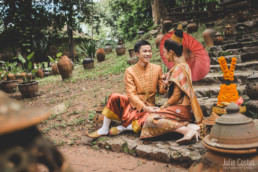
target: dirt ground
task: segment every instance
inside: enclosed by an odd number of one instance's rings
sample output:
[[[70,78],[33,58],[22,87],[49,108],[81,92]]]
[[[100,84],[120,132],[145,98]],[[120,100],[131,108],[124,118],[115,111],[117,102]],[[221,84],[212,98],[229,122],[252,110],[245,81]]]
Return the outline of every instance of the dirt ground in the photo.
[[[60,76],[53,77],[45,80],[39,80],[39,95],[33,98],[28,99],[22,98],[19,92],[9,95],[26,106],[34,106],[42,108],[46,108],[52,112],[51,117],[47,120],[38,125],[39,129],[52,141],[65,156],[67,158],[75,172],[98,171],[186,171],[186,169],[168,164],[142,159],[128,155],[124,153],[117,153],[105,150],[95,150],[88,146],[84,146],[80,145],[80,139],[86,130],[93,131],[101,126],[101,120],[97,121],[95,117],[96,115],[94,110],[102,104],[105,104],[109,95],[113,92],[121,93],[125,93],[123,78],[123,74],[117,75],[101,76],[94,79],[81,79],[74,81],[62,81]]]

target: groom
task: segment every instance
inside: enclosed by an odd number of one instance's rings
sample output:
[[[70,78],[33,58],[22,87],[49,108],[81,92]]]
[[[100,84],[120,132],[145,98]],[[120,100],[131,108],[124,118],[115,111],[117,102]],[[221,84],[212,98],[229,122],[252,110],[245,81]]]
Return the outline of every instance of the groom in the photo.
[[[93,138],[97,138],[104,135],[117,135],[127,130],[133,130],[136,134],[140,131],[143,124],[149,113],[157,112],[160,108],[155,107],[155,98],[156,92],[163,94],[167,91],[163,88],[162,71],[161,67],[158,65],[150,63],[152,56],[152,51],[150,43],[144,40],[140,40],[135,44],[134,49],[138,58],[138,63],[126,69],[124,79],[127,95],[124,95],[116,93],[112,93],[109,98],[106,106],[103,110],[102,113],[104,116],[103,124],[101,128],[94,132],[90,134],[86,133],[87,136]],[[109,129],[109,127],[111,120],[118,120],[122,122],[122,125]]]

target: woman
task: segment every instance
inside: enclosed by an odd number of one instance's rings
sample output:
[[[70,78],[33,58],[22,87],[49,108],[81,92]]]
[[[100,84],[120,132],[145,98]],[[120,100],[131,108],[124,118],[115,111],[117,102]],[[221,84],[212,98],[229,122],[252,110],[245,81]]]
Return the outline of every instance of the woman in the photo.
[[[165,42],[163,51],[165,56],[169,62],[173,62],[175,64],[173,68],[167,73],[166,78],[164,82],[169,88],[169,99],[164,104],[161,108],[161,110],[149,116],[146,120],[143,127],[141,134],[141,138],[149,138],[161,135],[171,131],[180,133],[185,136],[181,139],[177,140],[176,143],[180,144],[184,144],[190,141],[194,136],[198,141],[198,132],[199,126],[195,124],[189,124],[189,122],[194,122],[194,119],[197,123],[201,123],[203,116],[202,112],[199,105],[193,90],[191,78],[191,72],[190,68],[182,55],[183,50],[183,46],[176,42],[171,39],[167,39]]]

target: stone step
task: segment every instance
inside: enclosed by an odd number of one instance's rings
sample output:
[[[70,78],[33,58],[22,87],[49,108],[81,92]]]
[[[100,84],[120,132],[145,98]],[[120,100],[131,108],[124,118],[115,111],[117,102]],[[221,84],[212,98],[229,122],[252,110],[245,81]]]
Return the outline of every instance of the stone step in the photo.
[[[239,55],[226,55],[228,56],[224,56],[227,62],[227,63],[231,63],[231,59],[234,57],[237,58],[237,62],[241,62],[242,60],[241,61],[241,56]],[[210,64],[213,65],[220,64],[218,62],[218,58],[222,56],[217,56],[219,57],[210,57]]]
[[[251,62],[255,61],[258,61],[258,52],[252,52],[248,53],[243,53],[241,56],[241,60],[242,62],[253,61]]]
[[[219,94],[220,88],[220,84],[217,84],[213,85],[204,85],[206,86],[200,85],[194,85],[193,87],[196,94],[197,98],[205,97],[212,98],[217,98]],[[241,96],[245,93],[245,89],[246,85],[244,84],[237,84],[237,89],[240,96]]]
[[[206,77],[199,81],[193,81],[193,84],[196,85],[206,85],[217,84],[221,84],[225,82],[225,80],[224,80],[222,71],[218,73],[209,73]],[[249,71],[235,71],[234,78],[234,83],[246,83],[247,79],[246,78],[252,74],[253,74],[253,71],[247,70]]]
[[[235,69],[235,71],[244,71],[251,70],[258,71],[258,61],[254,61],[250,62],[245,62],[239,63],[237,62]],[[221,70],[220,66],[218,63],[214,65],[210,65],[210,70],[209,72],[211,73],[220,72]],[[228,63],[228,68],[230,67],[230,63]]]
[[[258,41],[249,41],[247,42],[236,42],[229,44],[225,44],[220,46],[224,51],[230,49],[237,49],[241,48],[245,46],[246,47],[258,46]]]

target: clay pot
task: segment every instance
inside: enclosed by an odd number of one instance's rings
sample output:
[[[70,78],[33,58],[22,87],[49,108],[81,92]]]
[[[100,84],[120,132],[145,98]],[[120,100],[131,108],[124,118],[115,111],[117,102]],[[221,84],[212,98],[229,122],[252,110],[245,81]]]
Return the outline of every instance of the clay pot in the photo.
[[[86,57],[86,58],[83,59],[83,65],[84,69],[89,69],[94,68],[94,60],[91,58]]]
[[[105,54],[108,54],[112,52],[112,48],[111,44],[106,44],[104,48],[103,48],[105,52]]]
[[[16,92],[17,87],[18,83],[18,81],[16,80],[11,80],[9,81],[3,81],[1,84],[1,89],[7,93],[12,93]]]
[[[98,49],[97,49],[96,53],[97,57],[97,61],[100,62],[104,61],[105,59],[105,53],[104,49],[100,48]]]
[[[52,66],[51,73],[54,75],[59,75],[60,74],[59,71],[57,64],[58,63],[54,63]]]
[[[170,32],[169,31],[172,27],[172,21],[170,20],[164,20],[163,23],[163,29],[164,33]]]
[[[213,39],[216,32],[216,30],[214,30],[211,26],[207,26],[207,28],[208,29],[204,30],[203,35],[205,45],[208,47],[214,46],[214,44]]]
[[[126,50],[125,46],[122,44],[118,44],[116,48],[116,53],[119,57],[120,56],[124,54],[125,54]]]
[[[164,35],[165,34],[159,33],[161,34],[158,34],[155,40],[156,46],[158,48],[159,48],[160,42],[162,39]]]
[[[130,57],[131,58],[132,58],[136,57],[134,49],[130,49],[128,50]]]
[[[258,73],[252,75],[248,77],[247,78],[247,82],[246,87],[245,89],[246,93],[250,99],[254,100],[258,100]]]
[[[224,40],[224,39],[221,33],[219,32],[217,32],[214,36],[214,44],[217,45],[222,45]]]
[[[37,71],[35,73],[37,77],[42,78],[44,77],[44,73],[42,69],[41,68],[37,69]]]
[[[234,35],[234,32],[233,27],[229,24],[225,27],[224,34],[226,37],[228,36],[230,36]]]
[[[72,63],[70,59],[69,60],[68,56],[62,56],[59,60],[57,64],[58,68],[59,71],[61,75],[63,80],[70,78],[72,74]]]
[[[198,25],[195,23],[189,23],[187,26],[187,32],[189,33],[196,32],[198,29]]]
[[[36,81],[31,81],[29,82],[23,82],[19,84],[18,83],[18,88],[22,95],[22,96],[26,98],[35,97],[37,92],[38,92],[38,82]]]

